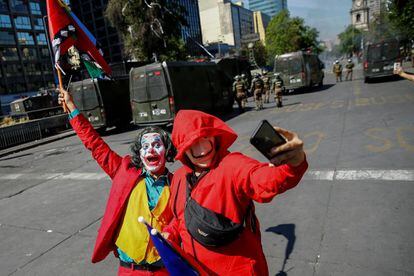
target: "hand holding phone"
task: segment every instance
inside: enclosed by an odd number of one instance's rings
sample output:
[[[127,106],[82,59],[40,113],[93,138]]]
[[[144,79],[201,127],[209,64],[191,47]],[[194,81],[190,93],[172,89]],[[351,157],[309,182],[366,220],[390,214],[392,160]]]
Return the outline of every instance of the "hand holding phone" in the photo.
[[[401,63],[399,62],[395,62],[394,65],[394,74],[398,74],[399,75],[402,69],[401,67]]]
[[[285,137],[278,133],[275,129],[267,120],[263,120],[256,129],[250,139],[250,143],[269,160],[273,157],[271,150],[272,148],[277,147],[286,143],[287,141]]]
[[[257,148],[261,153],[269,159],[270,163],[277,166],[283,164],[289,164],[293,166],[299,166],[305,159],[305,154],[303,148],[303,142],[296,133],[280,128],[275,128],[268,122],[264,119],[254,132],[250,140],[251,144]]]

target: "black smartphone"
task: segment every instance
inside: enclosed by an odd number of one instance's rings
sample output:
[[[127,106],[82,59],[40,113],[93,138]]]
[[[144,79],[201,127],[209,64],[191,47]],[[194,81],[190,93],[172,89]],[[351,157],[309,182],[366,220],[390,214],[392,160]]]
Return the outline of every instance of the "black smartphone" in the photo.
[[[287,141],[285,137],[276,131],[272,125],[266,120],[263,120],[256,129],[253,133],[250,139],[250,143],[269,160],[272,158],[270,151],[273,147],[276,147],[285,144]]]

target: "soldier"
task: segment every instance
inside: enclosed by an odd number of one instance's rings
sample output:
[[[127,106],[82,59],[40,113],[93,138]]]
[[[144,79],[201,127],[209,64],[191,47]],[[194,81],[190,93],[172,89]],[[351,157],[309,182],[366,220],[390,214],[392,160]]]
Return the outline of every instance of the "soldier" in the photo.
[[[263,98],[262,96],[264,92],[264,83],[262,79],[260,78],[260,74],[256,74],[254,79],[252,80],[252,84],[249,92],[253,94],[256,106],[256,110],[264,109],[263,108]]]
[[[277,107],[279,108],[283,106],[282,103],[282,95],[284,88],[284,84],[282,78],[281,78],[279,73],[275,73],[274,75],[275,77],[272,83],[272,90],[275,94],[275,100],[277,103]]]
[[[270,79],[268,75],[268,72],[265,72],[263,77],[262,78],[264,85],[264,103],[269,103],[270,93]]]
[[[243,82],[246,88],[246,96],[243,101],[245,102],[245,106],[247,104],[249,95],[248,90],[248,89],[250,86],[249,81],[246,75],[245,74],[241,74],[241,79]]]
[[[244,112],[246,104],[247,91],[247,87],[241,77],[242,76],[237,75],[235,78],[235,82],[233,84],[233,92],[235,96],[236,101],[238,105],[240,113]]]
[[[348,59],[348,61],[345,67],[346,67],[346,80],[347,82],[349,77],[350,77],[350,81],[352,81],[353,77],[353,73],[354,63],[353,64],[352,59]]]
[[[335,74],[336,78],[336,82],[342,82],[342,66],[339,61],[340,60],[336,60],[334,65],[333,68],[333,73]]]

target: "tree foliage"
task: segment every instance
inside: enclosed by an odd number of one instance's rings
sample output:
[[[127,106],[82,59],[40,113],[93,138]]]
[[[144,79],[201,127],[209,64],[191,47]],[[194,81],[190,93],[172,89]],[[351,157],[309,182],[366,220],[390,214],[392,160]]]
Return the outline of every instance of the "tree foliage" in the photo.
[[[306,25],[305,26],[304,19],[297,17],[291,18],[289,12],[284,10],[272,18],[266,30],[266,49],[271,60],[276,55],[302,50],[307,50],[311,48],[314,52],[320,52],[318,37],[319,33],[316,29]]]
[[[135,1],[125,0],[109,0],[105,15],[122,36],[124,44],[124,52],[132,58],[142,61],[152,61],[156,55],[159,61],[170,60],[179,60],[185,58],[185,49],[183,40],[181,38],[180,24],[184,25],[188,24],[182,15],[186,13],[185,8],[182,6],[167,0],[159,0],[156,2],[147,1],[148,5],[142,0]]]
[[[349,56],[352,56],[352,54],[357,53],[361,51],[361,42],[363,37],[363,33],[357,28],[352,25],[349,25],[343,32],[338,35],[340,41],[339,48],[340,53],[345,54]]]
[[[414,37],[414,0],[390,0],[388,6],[389,14],[389,18],[391,22],[398,28],[405,37],[413,39]]]

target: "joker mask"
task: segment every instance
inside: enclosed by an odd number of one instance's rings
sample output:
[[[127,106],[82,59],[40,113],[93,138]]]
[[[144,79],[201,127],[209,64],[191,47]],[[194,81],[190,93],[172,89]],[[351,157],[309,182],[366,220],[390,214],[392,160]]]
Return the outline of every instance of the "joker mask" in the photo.
[[[166,150],[160,134],[156,133],[147,133],[142,136],[141,142],[140,157],[145,169],[153,174],[162,174],[165,168],[166,159],[165,154]]]
[[[208,168],[212,165],[216,152],[215,145],[215,141],[214,137],[208,136],[210,137],[203,137],[194,142],[192,146],[185,152],[187,156],[194,165],[198,167],[203,169]]]

